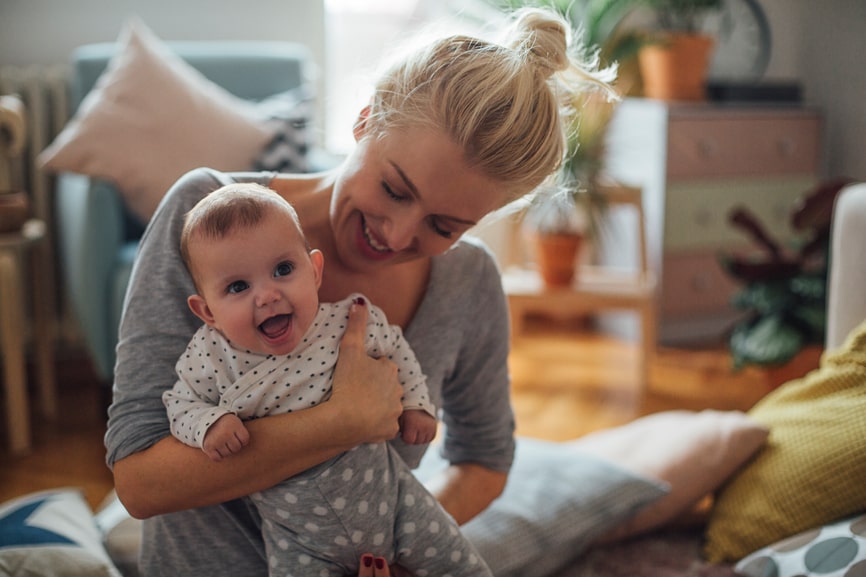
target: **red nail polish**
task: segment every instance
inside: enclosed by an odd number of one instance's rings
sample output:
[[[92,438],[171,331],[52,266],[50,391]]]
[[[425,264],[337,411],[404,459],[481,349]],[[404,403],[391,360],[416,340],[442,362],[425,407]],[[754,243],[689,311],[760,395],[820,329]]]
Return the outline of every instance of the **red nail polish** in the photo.
[[[354,303],[358,305],[365,305],[365,299],[362,297],[357,297],[354,299]]]
[[[376,568],[381,570],[385,568],[385,562],[383,558],[376,558],[375,560],[375,564]]]
[[[373,563],[373,556],[368,554],[362,556],[362,562],[365,567],[371,567]]]

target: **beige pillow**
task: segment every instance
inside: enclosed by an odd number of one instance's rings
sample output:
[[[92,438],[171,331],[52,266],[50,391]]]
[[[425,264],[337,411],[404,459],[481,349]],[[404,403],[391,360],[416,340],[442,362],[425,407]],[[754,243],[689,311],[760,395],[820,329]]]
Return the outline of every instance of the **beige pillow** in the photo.
[[[201,166],[227,170],[249,170],[255,157],[271,138],[273,131],[257,116],[254,104],[234,96],[209,80],[175,54],[142,23],[134,19],[127,23],[118,38],[119,48],[92,91],[86,96],[72,119],[39,158],[47,170],[76,172],[113,181],[121,191],[130,209],[144,222],[148,221],[168,188],[186,171]]]
[[[636,473],[663,481],[670,485],[670,493],[639,512],[636,516],[606,535],[600,540],[609,541],[635,535],[663,525],[690,509],[720,486],[762,446],[768,437],[769,431],[742,412],[707,410],[697,412],[681,410],[656,413],[620,426],[592,433],[569,443],[572,449],[598,456]]]

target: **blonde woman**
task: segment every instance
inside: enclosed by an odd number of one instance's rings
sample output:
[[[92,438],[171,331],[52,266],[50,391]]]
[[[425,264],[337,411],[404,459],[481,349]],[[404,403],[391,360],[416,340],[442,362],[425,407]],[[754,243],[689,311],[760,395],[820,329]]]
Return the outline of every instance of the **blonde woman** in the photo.
[[[518,12],[500,44],[463,36],[443,38],[409,55],[385,71],[353,129],[357,146],[340,166],[329,172],[303,175],[224,173],[204,168],[188,173],[172,187],[148,227],[132,276],[120,329],[113,404],[110,408],[106,445],[118,495],[132,515],[145,520],[140,565],[143,576],[267,575],[268,569],[260,527],[262,520],[248,497],[356,446],[393,439],[398,433],[400,386],[389,361],[367,357],[362,344],[366,307],[352,313],[341,347],[330,400],[307,410],[262,418],[248,423],[251,443],[240,453],[219,463],[172,437],[161,396],[174,383],[174,364],[200,323],[186,306],[186,295],[195,291],[178,249],[184,215],[207,193],[232,182],[256,182],[272,188],[295,207],[310,244],[325,253],[320,300],[335,301],[360,292],[402,328],[421,365],[443,425],[442,451],[450,464],[428,487],[459,525],[478,515],[503,491],[514,454],[514,421],[509,400],[507,307],[495,261],[485,246],[462,235],[488,214],[533,191],[556,171],[563,159],[565,140],[560,102],[572,101],[571,92],[606,86],[601,75],[569,58],[568,25],[549,11],[529,10]],[[365,575],[388,575],[383,559],[364,556],[359,570]],[[397,450],[410,466],[417,466],[425,446],[398,445]]]

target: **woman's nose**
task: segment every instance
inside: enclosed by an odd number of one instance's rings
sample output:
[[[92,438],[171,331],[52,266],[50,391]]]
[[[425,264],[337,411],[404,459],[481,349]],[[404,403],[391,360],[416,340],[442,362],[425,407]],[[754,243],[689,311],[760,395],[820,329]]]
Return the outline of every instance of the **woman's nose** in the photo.
[[[406,218],[394,219],[388,222],[385,227],[385,238],[389,249],[396,252],[412,248],[417,243],[417,225],[413,219]]]

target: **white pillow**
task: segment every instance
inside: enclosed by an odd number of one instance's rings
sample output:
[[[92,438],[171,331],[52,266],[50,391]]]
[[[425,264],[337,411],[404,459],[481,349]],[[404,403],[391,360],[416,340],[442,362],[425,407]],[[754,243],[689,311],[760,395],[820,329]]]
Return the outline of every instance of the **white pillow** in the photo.
[[[112,563],[102,544],[102,535],[97,527],[92,514],[80,491],[68,487],[31,494],[0,504],[0,575],[38,575],[44,577],[120,577],[120,573]]]
[[[623,425],[591,433],[567,444],[574,450],[599,457],[635,473],[669,483],[670,493],[644,509],[633,518],[603,537],[605,542],[641,534],[663,525],[689,510],[722,485],[764,445],[769,434],[769,429],[740,411],[723,411],[706,409],[701,411],[673,410],[651,414]]]
[[[254,104],[234,96],[209,80],[175,54],[140,21],[134,18],[126,24],[118,39],[119,48],[94,88],[84,99],[73,118],[40,157],[43,167],[52,171],[70,171],[110,180],[120,189],[129,207],[143,222],[147,222],[164,194],[177,178],[193,168],[204,166],[225,170],[250,170],[257,155],[273,136],[275,128],[264,123]]]

